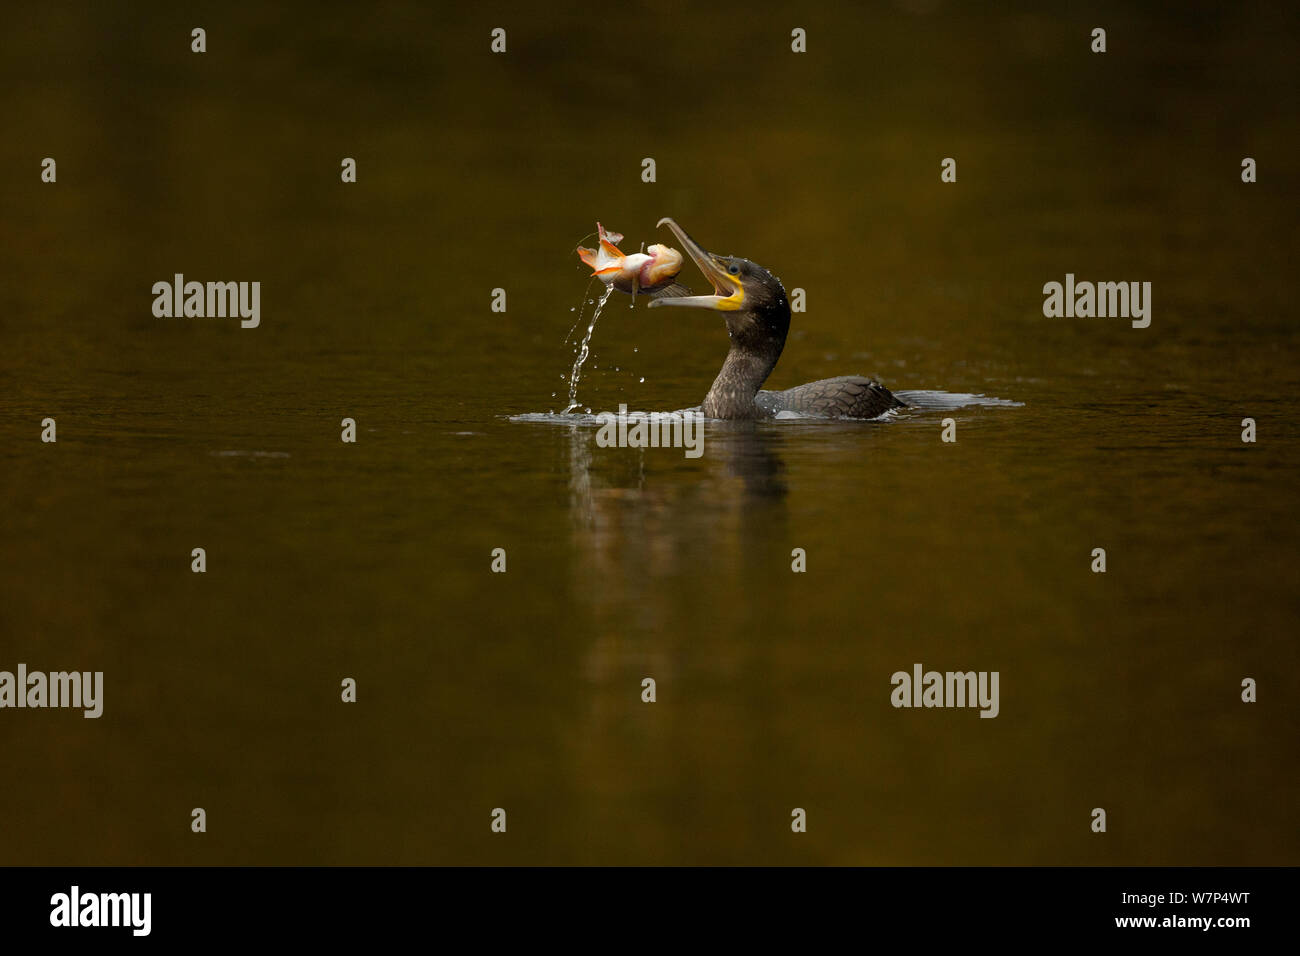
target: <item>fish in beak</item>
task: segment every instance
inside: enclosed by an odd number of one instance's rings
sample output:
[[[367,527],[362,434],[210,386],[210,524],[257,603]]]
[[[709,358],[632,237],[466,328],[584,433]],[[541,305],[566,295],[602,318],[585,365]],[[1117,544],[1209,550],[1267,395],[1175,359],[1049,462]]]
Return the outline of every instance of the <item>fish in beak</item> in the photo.
[[[659,244],[652,245],[644,252],[624,255],[615,244],[623,241],[623,234],[607,230],[598,222],[598,245],[597,249],[577,248],[581,261],[593,270],[593,275],[623,291],[649,291],[671,282],[681,270],[684,260],[680,252],[668,246]]]
[[[740,260],[709,253],[690,237],[673,219],[666,217],[659,221],[658,226],[667,225],[677,238],[684,249],[714,288],[715,295],[666,297],[651,302],[649,307],[672,306],[703,308],[727,312],[745,309],[745,287],[742,280]]]

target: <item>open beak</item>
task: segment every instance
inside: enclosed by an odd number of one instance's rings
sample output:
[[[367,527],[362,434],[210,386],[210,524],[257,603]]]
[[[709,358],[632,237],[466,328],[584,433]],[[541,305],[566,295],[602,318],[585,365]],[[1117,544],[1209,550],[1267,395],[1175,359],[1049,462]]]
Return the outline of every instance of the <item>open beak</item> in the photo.
[[[707,252],[686,233],[673,219],[665,217],[659,221],[658,226],[667,225],[677,238],[683,248],[714,288],[715,295],[658,298],[650,303],[651,308],[662,306],[677,306],[710,309],[720,311],[738,311],[744,307],[745,292],[744,287],[737,277],[730,275],[727,270],[727,260]]]

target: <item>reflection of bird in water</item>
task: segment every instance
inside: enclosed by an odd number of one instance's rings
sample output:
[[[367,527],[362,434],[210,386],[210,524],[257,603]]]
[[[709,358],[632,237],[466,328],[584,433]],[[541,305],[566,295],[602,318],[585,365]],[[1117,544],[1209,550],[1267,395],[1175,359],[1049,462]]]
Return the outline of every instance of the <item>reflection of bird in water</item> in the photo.
[[[701,553],[711,554],[716,578],[726,578],[721,568],[743,568],[765,549],[748,546],[767,535],[783,535],[786,525],[786,467],[781,454],[781,436],[764,433],[749,422],[717,425],[700,470],[691,470],[691,481],[679,482],[645,454],[593,457],[591,430],[574,427],[570,433],[568,455],[570,509],[578,552],[588,567],[579,579],[605,581],[604,586],[584,594],[583,603],[601,604],[634,596],[649,615],[660,603],[649,598],[665,579],[673,579]]]
[[[657,456],[643,449],[612,455],[597,450],[591,428],[574,427],[567,433],[572,566],[569,589],[555,600],[573,625],[563,641],[564,665],[582,680],[581,692],[565,697],[573,732],[565,734],[563,769],[572,776],[574,791],[590,795],[591,811],[611,827],[633,807],[646,822],[619,851],[635,862],[669,863],[677,826],[709,826],[695,811],[696,796],[714,780],[759,791],[769,763],[756,757],[780,734],[770,702],[787,670],[773,661],[773,642],[752,639],[755,618],[769,608],[751,589],[786,574],[790,536],[783,450],[796,428],[762,428],[751,422],[720,422],[711,428],[707,454],[684,469],[677,454]],[[663,710],[645,703],[645,678],[654,678],[659,700],[680,702]],[[665,814],[664,792],[692,794]],[[698,692],[700,687],[748,688],[721,696]],[[717,739],[729,741],[724,754],[715,752]],[[733,839],[749,838],[744,821]]]
[[[781,282],[763,267],[743,258],[722,256],[706,252],[669,217],[658,224],[667,224],[714,288],[715,295],[695,296],[678,283],[651,293],[651,307],[672,306],[704,308],[723,312],[732,344],[722,368],[702,404],[701,412],[712,419],[768,419],[785,410],[835,418],[875,418],[889,410],[906,406],[886,388],[861,376],[843,376],[821,380],[781,391],[760,391],[783,351],[791,319],[790,305]]]

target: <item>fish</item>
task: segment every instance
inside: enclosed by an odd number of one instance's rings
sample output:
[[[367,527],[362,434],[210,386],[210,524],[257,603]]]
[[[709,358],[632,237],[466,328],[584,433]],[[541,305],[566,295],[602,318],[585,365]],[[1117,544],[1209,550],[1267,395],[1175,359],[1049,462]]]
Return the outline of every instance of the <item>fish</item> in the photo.
[[[682,254],[677,250],[662,244],[654,244],[644,251],[625,256],[617,246],[625,237],[621,234],[605,228],[597,221],[598,245],[596,249],[578,247],[577,252],[582,262],[592,269],[594,276],[621,291],[634,294],[651,292],[669,286],[681,270],[684,262]]]

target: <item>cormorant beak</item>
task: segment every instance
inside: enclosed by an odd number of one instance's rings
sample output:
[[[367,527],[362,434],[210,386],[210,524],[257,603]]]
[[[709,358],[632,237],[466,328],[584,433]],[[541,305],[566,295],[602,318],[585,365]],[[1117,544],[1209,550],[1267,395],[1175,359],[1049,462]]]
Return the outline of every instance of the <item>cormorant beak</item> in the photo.
[[[703,296],[667,297],[653,300],[648,307],[678,306],[710,309],[720,311],[738,311],[744,308],[745,298],[745,289],[739,278],[728,273],[727,259],[707,252],[686,233],[673,219],[665,217],[659,221],[658,226],[667,225],[675,235],[686,252],[713,286],[716,294]]]

